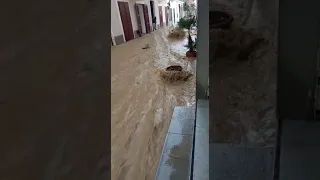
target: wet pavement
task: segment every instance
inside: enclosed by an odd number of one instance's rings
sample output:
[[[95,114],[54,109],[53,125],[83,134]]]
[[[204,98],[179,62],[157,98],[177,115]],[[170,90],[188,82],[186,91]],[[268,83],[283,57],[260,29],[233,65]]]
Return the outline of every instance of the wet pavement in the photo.
[[[188,180],[191,175],[192,152],[193,146],[194,125],[195,119],[195,107],[180,107],[176,106],[174,110],[170,125],[162,153],[162,156],[158,168],[155,180],[173,180],[177,179],[182,180]]]
[[[166,30],[159,30],[150,34],[117,46],[112,47],[111,87],[112,95],[111,109],[112,111],[111,134],[112,142],[111,153],[112,157],[111,162],[112,179],[114,180],[137,179],[153,179],[156,171],[172,114],[175,106],[194,106],[195,100],[195,61],[183,58],[186,51],[185,47],[186,41],[182,40],[167,40]],[[194,74],[187,82],[168,84],[159,79],[158,72],[170,65],[180,65],[186,70]],[[142,49],[148,44],[150,48]]]

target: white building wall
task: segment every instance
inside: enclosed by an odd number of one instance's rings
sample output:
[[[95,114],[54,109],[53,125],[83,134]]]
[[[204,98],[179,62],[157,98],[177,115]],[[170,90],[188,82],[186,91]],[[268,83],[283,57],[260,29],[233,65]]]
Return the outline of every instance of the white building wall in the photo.
[[[145,18],[144,20],[143,11],[143,7],[139,5],[138,7],[139,7],[140,21],[141,21],[142,33],[146,33]]]
[[[153,1],[156,3],[154,3],[155,5],[155,14],[157,21],[157,26],[160,26],[160,19],[159,10],[159,6],[162,6],[163,25],[165,26],[166,24],[165,7],[166,7],[168,2],[169,2],[168,0],[164,0],[160,1],[158,0]]]
[[[171,24],[174,26],[178,25],[177,24],[177,23],[181,17],[183,17],[182,13],[181,15],[179,9],[179,3],[181,7],[182,5],[182,3],[180,2],[171,2],[170,8],[174,9],[175,13],[175,22],[173,22],[174,18],[173,10],[172,13],[172,20]]]
[[[157,28],[160,24],[160,21],[159,10],[158,6],[160,5],[157,0],[155,0],[154,3],[154,11],[157,22],[156,21]]]
[[[134,2],[138,4],[143,4],[147,5],[148,9],[149,18],[149,22],[151,30],[152,30],[152,15],[151,11],[150,0],[139,0]],[[157,8],[156,1],[155,3],[155,8]],[[158,18],[157,19],[158,21]]]
[[[150,30],[152,31],[152,16],[150,2],[150,0],[145,0],[145,4],[147,4],[149,17],[150,28],[151,28]]]
[[[166,10],[165,12],[166,5],[162,5],[162,10],[163,22],[163,26],[166,26]]]
[[[135,9],[135,2],[131,0],[122,0],[120,1],[128,2],[129,4],[130,13],[132,25],[133,27],[133,31],[137,31],[138,30],[138,26],[136,14]]]
[[[146,4],[148,8],[149,20],[149,22],[152,29],[152,17],[150,4],[150,0],[111,0],[111,25],[112,37],[122,35],[124,36],[124,33],[120,15],[120,13],[118,5],[118,1],[123,2],[128,2],[131,19],[133,31],[137,31],[138,29],[138,24],[135,9],[135,4]],[[163,24],[166,25],[166,14],[165,7],[167,6],[168,0],[164,0],[160,1],[158,0],[154,0],[154,15],[156,16],[157,22],[157,26],[161,26],[160,25],[159,6],[162,6]],[[179,14],[178,6],[176,2],[172,2],[171,4],[173,4],[170,6],[174,6],[177,15],[176,21],[178,21],[178,18],[181,17]],[[140,22],[144,24],[144,20]],[[170,26],[170,21],[169,24]]]
[[[147,3],[149,17],[149,21],[151,30],[152,30],[152,15],[151,11],[150,0],[145,0],[146,1],[144,1],[146,5]]]
[[[111,27],[113,35],[114,36],[118,36],[124,34],[122,25],[121,20],[120,14],[118,6],[117,0],[111,0]]]
[[[111,0],[111,28],[114,36],[124,35],[124,33],[121,18],[118,4],[118,0]],[[133,31],[134,31],[138,30],[138,26],[136,17],[135,8],[135,2],[134,2],[131,0],[119,0],[119,2],[128,2],[132,25]]]
[[[159,10],[159,6],[162,6],[163,24],[165,27],[166,23],[166,13],[165,9],[167,6],[167,2],[168,4],[169,0],[154,0],[154,15],[156,16],[157,22],[157,26],[160,26],[160,19]],[[150,0],[141,0],[136,2],[144,1],[144,3],[148,5],[149,15],[150,21],[150,25],[152,25],[152,17],[150,4]],[[168,18],[169,20],[169,17]],[[169,24],[170,26],[170,23]]]
[[[114,37],[114,34],[112,28],[111,29],[111,37],[113,45],[117,45],[116,44]]]

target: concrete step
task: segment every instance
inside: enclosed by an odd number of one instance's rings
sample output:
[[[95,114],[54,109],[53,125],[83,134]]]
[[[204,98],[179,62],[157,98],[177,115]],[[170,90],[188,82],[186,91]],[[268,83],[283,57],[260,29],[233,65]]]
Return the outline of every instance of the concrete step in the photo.
[[[211,143],[210,146],[210,180],[268,180],[272,180],[273,176],[274,154],[275,147],[252,147],[250,148],[238,146],[234,146],[229,144],[217,143]]]
[[[177,106],[174,110],[168,131],[168,133],[164,144],[162,153],[161,158],[159,162],[155,180],[189,180],[191,176],[192,151],[193,147],[194,128],[195,116],[195,107],[181,107]]]
[[[284,120],[283,123],[281,142],[282,143],[280,153],[280,176],[279,180],[301,180],[305,179],[310,180],[318,180],[320,176],[319,166],[320,158],[320,140],[320,123],[315,121],[304,121],[288,120]]]
[[[273,176],[274,147],[267,147],[263,148],[259,147],[243,147],[220,143],[214,143],[209,145],[209,104],[207,100],[198,100],[197,112],[195,118],[195,108],[191,107],[175,107],[171,122],[169,128],[165,143],[163,147],[163,152],[160,160],[155,178],[155,180],[190,180],[191,178],[194,180],[209,180],[209,174],[211,180],[271,180]]]
[[[209,180],[209,101],[207,100],[198,100],[197,105],[195,133],[194,151],[193,162],[193,180]]]

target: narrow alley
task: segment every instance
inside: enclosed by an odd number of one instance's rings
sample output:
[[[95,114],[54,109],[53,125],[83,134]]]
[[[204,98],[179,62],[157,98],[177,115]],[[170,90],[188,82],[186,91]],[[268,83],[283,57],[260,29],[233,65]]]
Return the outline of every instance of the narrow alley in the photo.
[[[184,40],[167,40],[167,29],[162,29],[153,32],[140,38],[112,47],[111,77],[112,91],[111,109],[112,113],[111,132],[112,139],[111,152],[112,157],[111,164],[112,179],[122,180],[135,178],[136,179],[153,179],[156,171],[162,148],[167,132],[174,106],[193,106],[195,102],[195,61],[184,58],[186,50],[184,46],[187,42]],[[164,82],[159,78],[158,71],[171,65],[179,65],[194,75],[186,82],[170,84]]]

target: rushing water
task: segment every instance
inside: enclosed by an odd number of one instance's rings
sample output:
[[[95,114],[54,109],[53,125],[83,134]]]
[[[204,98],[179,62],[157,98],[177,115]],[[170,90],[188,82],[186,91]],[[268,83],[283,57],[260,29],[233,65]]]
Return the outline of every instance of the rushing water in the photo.
[[[195,61],[186,60],[183,56],[187,50],[183,47],[187,41],[183,40],[167,40],[166,34],[167,30],[159,30],[150,34],[112,48],[111,76],[112,80],[111,84],[112,128],[111,136],[112,140],[111,155],[111,162],[112,180],[129,180],[133,179],[146,180],[152,180],[154,177],[170,121],[174,106],[194,106],[195,100]],[[156,72],[170,65],[180,65],[185,69],[193,73],[194,75],[189,81],[181,83],[169,84],[162,82]],[[142,49],[148,44],[150,48]]]

